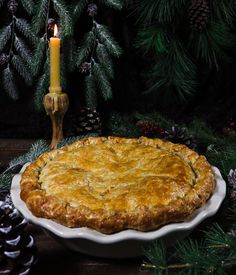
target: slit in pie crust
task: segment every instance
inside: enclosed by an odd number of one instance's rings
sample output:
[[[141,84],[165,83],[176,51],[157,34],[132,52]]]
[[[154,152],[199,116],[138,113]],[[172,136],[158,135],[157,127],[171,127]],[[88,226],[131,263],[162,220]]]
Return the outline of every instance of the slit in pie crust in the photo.
[[[112,233],[126,229],[134,229],[142,231],[147,231],[156,229],[162,225],[172,222],[187,220],[195,210],[205,204],[215,188],[215,179],[210,165],[205,158],[183,145],[176,144],[158,139],[150,139],[142,137],[138,139],[129,139],[117,137],[90,137],[76,142],[61,149],[53,150],[42,155],[28,166],[22,176],[21,183],[21,197],[35,216],[51,219],[69,227],[88,227],[104,233]]]

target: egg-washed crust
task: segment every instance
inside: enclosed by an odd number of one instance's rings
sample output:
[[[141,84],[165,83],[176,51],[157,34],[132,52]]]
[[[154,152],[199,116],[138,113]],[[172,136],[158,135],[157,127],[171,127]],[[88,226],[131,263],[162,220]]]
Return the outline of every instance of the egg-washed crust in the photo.
[[[126,229],[134,229],[142,231],[147,231],[156,229],[162,225],[172,222],[177,222],[185,220],[189,218],[195,210],[205,204],[205,203],[213,192],[215,187],[215,180],[213,172],[205,157],[198,154],[184,145],[175,144],[157,139],[150,139],[143,137],[136,139],[129,139],[117,137],[89,137],[91,138],[82,139],[61,149],[55,149],[42,155],[28,166],[24,172],[21,179],[21,198],[35,216],[51,219],[59,223],[69,227],[88,227],[108,234],[120,231]],[[77,149],[84,146],[90,145],[103,144],[103,143],[116,144],[114,143],[127,144],[140,144],[167,151],[181,158],[193,170],[192,186],[184,196],[176,197],[166,205],[162,204],[158,205],[144,205],[139,200],[135,207],[127,209],[121,207],[117,209],[116,204],[123,203],[130,199],[128,195],[123,196],[121,203],[117,198],[105,207],[96,208],[96,209],[91,208],[87,205],[81,205],[74,207],[68,202],[56,196],[48,194],[45,189],[41,189],[41,184],[39,180],[40,175],[44,167],[58,156]],[[154,191],[154,196],[158,196]],[[149,191],[148,196],[152,195]]]

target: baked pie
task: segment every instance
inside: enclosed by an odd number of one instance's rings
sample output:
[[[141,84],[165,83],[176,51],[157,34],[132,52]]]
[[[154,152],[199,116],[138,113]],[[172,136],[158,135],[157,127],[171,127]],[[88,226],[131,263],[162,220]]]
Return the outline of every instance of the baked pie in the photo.
[[[76,142],[61,149],[53,150],[42,155],[28,166],[22,176],[21,183],[21,197],[35,216],[51,219],[69,227],[88,227],[104,233],[112,233],[126,229],[134,229],[142,231],[154,230],[164,224],[181,221],[188,219],[195,210],[205,204],[215,188],[215,180],[211,167],[204,156],[201,156],[187,147],[158,139],[150,139],[142,137],[137,139],[129,139],[117,137],[90,137]]]

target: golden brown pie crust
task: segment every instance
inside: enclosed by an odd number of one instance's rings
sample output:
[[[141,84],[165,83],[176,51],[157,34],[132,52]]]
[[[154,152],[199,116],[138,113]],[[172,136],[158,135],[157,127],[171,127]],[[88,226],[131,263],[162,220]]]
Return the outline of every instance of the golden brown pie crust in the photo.
[[[61,149],[53,150],[42,155],[28,166],[22,176],[21,183],[21,197],[25,202],[34,215],[54,220],[69,227],[89,227],[104,233],[113,233],[127,228],[143,231],[153,230],[164,224],[186,220],[198,208],[204,204],[215,189],[215,180],[211,167],[204,156],[201,156],[184,145],[175,144],[157,139],[150,139],[142,137],[138,139],[129,139],[117,137],[90,137],[76,142]]]

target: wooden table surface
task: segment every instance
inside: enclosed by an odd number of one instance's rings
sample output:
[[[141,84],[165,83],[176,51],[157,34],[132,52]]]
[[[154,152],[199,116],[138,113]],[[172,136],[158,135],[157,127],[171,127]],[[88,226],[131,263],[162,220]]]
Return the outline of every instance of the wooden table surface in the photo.
[[[140,269],[141,264],[145,258],[140,258],[119,260],[98,258],[80,254],[67,249],[47,234],[40,228],[30,224],[27,229],[35,238],[38,251],[38,257],[39,259],[34,271],[31,273],[34,275],[73,275],[77,274],[86,275],[136,275],[143,274],[148,275],[153,273],[141,270]],[[9,161],[14,158],[27,152],[34,140],[6,139],[0,139],[0,171],[3,171],[7,166]]]

